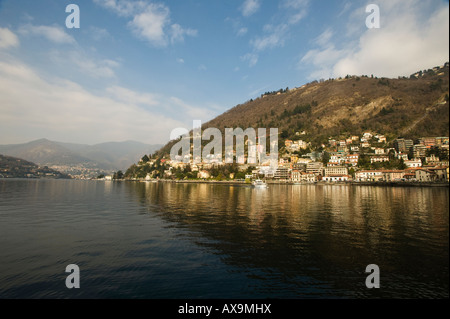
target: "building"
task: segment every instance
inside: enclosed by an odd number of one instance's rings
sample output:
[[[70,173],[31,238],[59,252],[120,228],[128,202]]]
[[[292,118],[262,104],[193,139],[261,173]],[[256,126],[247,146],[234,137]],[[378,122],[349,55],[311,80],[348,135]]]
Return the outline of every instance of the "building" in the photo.
[[[286,180],[286,181],[290,179],[290,169],[286,167],[278,167],[276,171],[275,170],[274,178],[280,180]]]
[[[385,155],[374,155],[376,156],[371,156],[370,159],[371,163],[384,162],[388,162],[389,160],[389,156]]]
[[[302,173],[301,176],[301,180],[302,182],[313,183],[317,181],[317,176],[315,174],[311,173]]]
[[[426,169],[420,168],[422,169],[417,169],[415,172],[415,177],[417,181],[422,182],[432,182],[436,181],[436,174],[434,171],[427,169]]]
[[[348,175],[348,168],[343,166],[334,166],[332,167],[326,167],[324,170],[324,175],[322,176],[343,176]]]
[[[291,181],[294,182],[301,182],[301,174],[302,172],[298,170],[292,170],[291,175]]]
[[[349,176],[347,175],[331,175],[329,176],[324,176],[322,179],[322,181],[327,182],[345,182],[349,180]]]
[[[364,171],[359,171],[355,173],[355,180],[360,182],[375,181],[383,181],[384,177],[383,171],[381,170],[362,170]]]
[[[418,140],[418,144],[422,145],[428,148],[435,146],[437,144],[436,137],[423,137]]]
[[[386,143],[387,141],[385,136],[383,135],[377,135],[376,137],[378,138],[378,142],[381,143]]]
[[[404,180],[405,171],[403,170],[385,170],[384,172],[383,170],[384,177],[384,181],[388,182],[395,181],[399,181]]]
[[[198,172],[198,178],[203,179],[209,179],[210,177],[211,176],[209,172],[205,170],[202,170]]]
[[[404,161],[404,164],[409,168],[418,168],[422,167],[422,161],[419,159],[412,159],[414,160],[410,160]]]
[[[323,173],[323,163],[321,162],[309,162],[311,163],[307,163],[306,168],[306,173],[312,173],[316,175],[322,175]]]
[[[373,137],[372,133],[368,132],[366,132],[363,134],[363,138],[367,140],[369,140]]]
[[[427,147],[427,146],[420,144],[418,144],[413,146],[413,154],[415,158],[422,158],[426,157],[426,153],[428,148]]]
[[[398,153],[409,153],[414,144],[413,140],[407,139],[396,139],[394,142],[394,147]]]
[[[445,166],[437,166],[439,167],[428,168],[429,171],[434,172],[435,176],[435,181],[438,182],[447,182],[449,181],[448,174],[448,170],[449,170],[448,166],[444,167]]]
[[[345,159],[345,164],[350,165],[354,167],[357,166],[359,159],[359,154],[349,154],[351,155],[347,155]]]

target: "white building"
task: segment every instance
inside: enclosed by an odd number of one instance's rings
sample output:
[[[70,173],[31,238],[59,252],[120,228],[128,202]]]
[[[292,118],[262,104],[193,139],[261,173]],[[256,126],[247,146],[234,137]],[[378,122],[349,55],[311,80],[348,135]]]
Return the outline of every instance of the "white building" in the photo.
[[[345,182],[349,180],[349,176],[347,175],[332,175],[330,176],[324,176],[322,179],[322,181],[329,182]]]
[[[419,159],[412,159],[414,160],[410,160],[404,161],[404,164],[409,168],[417,168],[422,167],[422,161]]]
[[[373,181],[382,181],[384,177],[384,174],[382,170],[362,170],[364,171],[360,171],[356,172],[355,176],[355,180],[360,182]]]

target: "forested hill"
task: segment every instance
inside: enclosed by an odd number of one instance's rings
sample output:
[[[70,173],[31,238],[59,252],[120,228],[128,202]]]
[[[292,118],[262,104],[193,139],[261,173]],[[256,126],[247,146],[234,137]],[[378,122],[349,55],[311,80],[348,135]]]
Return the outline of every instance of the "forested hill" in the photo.
[[[374,77],[370,75],[356,76],[312,82],[297,88],[288,88],[263,94],[259,97],[236,106],[202,126],[202,128],[217,127],[223,132],[225,128],[279,128],[280,141],[295,138],[296,132],[303,132],[302,138],[315,145],[326,144],[329,137],[358,135],[365,131],[371,131],[386,135],[389,142],[398,137],[415,138],[426,136],[449,136],[449,66],[448,62],[443,65],[420,71],[410,76],[391,79]],[[171,141],[159,151],[159,155],[168,154],[175,141]]]

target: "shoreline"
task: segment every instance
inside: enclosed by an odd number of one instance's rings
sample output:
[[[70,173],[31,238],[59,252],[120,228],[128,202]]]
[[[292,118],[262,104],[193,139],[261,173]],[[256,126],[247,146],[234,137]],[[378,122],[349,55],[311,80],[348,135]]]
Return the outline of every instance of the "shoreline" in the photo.
[[[275,185],[310,186],[312,185],[317,186],[331,185],[340,186],[348,185],[346,186],[363,186],[406,187],[449,187],[450,184],[445,182],[357,182],[353,181],[347,182],[326,182],[304,183],[299,183],[279,181],[266,181],[267,185]],[[153,183],[164,182],[171,183],[190,184],[188,183],[208,184],[231,185],[245,185],[252,186],[252,184],[244,181],[219,181],[211,180],[213,181],[205,180],[160,180],[156,181],[134,180],[129,180],[131,181]]]
[[[390,187],[449,187],[450,183],[446,182],[358,182],[354,181],[340,182],[322,182],[322,181],[311,183],[297,183],[286,181],[276,181],[270,180],[265,182],[269,185],[280,185],[303,186],[323,186],[327,185],[336,186],[367,186]],[[244,181],[231,181],[227,180],[223,181],[209,180],[169,180],[165,179],[148,181],[144,180],[129,180],[125,179],[119,180],[84,179],[46,178],[19,178],[0,178],[0,180],[54,180],[89,181],[112,182],[131,182],[154,183],[167,183],[190,184],[201,184],[224,185],[243,185],[252,186],[252,184]]]

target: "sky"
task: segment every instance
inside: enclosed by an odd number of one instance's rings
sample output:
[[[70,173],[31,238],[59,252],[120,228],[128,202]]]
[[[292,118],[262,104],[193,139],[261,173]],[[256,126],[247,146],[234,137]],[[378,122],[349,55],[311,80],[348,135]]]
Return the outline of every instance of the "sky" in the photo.
[[[167,1],[138,0],[0,0],[0,144],[23,143],[42,138],[64,142],[88,144],[132,140],[150,144],[167,143],[172,130],[179,128],[191,129],[194,120],[208,121],[235,106],[269,91],[298,87],[314,80],[343,77],[348,74],[387,77],[408,76],[414,72],[442,65],[449,60],[449,2],[444,0],[346,0],[340,1],[318,0],[198,0]],[[379,7],[380,28],[367,28],[366,21],[373,11],[365,12],[370,3]],[[80,28],[67,28],[66,21],[72,22],[73,11],[65,9],[70,4],[78,4]]]

